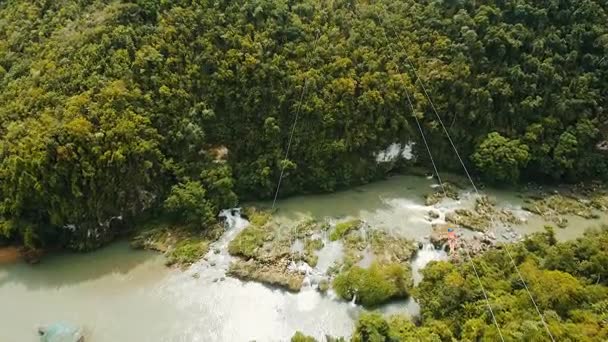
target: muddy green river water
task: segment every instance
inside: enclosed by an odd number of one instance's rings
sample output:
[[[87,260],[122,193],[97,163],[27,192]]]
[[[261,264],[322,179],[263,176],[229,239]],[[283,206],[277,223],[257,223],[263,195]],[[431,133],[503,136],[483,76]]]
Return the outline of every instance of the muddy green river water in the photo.
[[[0,265],[0,342],[37,342],[36,326],[64,320],[82,326],[89,342],[141,341],[286,341],[298,330],[321,339],[326,335],[348,336],[362,308],[340,300],[331,294],[321,295],[312,286],[294,294],[251,282],[243,282],[224,275],[231,258],[226,251],[227,243],[248,223],[243,219],[233,216],[225,234],[212,248],[220,250],[218,254],[210,253],[207,261],[202,261],[183,271],[165,268],[163,257],[155,253],[131,250],[126,242],[118,242],[90,254],[66,254],[49,256],[39,265],[31,266],[21,262]],[[426,216],[430,208],[424,205],[423,196],[433,185],[433,181],[424,177],[400,176],[380,182],[333,194],[295,197],[280,201],[276,219],[283,224],[306,217],[338,219],[357,217],[364,219],[373,227],[404,235],[419,241],[430,234],[431,223]],[[520,234],[540,231],[547,222],[521,210],[522,200],[516,192],[488,190],[488,194],[497,200],[498,205],[510,208],[527,222],[513,228]],[[569,216],[569,227],[555,230],[559,239],[571,239],[581,235],[586,228],[608,220],[603,214],[596,221]],[[340,253],[340,245],[328,243],[320,252],[317,271],[323,271]],[[445,200],[434,207],[444,213],[459,207],[473,206],[473,197],[464,190],[461,201]],[[418,308],[414,300],[390,303],[381,309],[386,312],[399,312],[416,315]],[[413,263],[414,270],[421,268],[429,261],[444,258],[440,251],[421,251]]]

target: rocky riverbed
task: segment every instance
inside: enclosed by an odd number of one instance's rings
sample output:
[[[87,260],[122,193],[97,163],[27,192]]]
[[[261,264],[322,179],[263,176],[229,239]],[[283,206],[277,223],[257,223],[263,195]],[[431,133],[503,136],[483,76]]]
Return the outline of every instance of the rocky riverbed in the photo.
[[[4,266],[0,272],[0,293],[6,294],[7,306],[17,308],[1,320],[15,322],[0,329],[0,340],[27,341],[35,332],[32,327],[61,319],[84,326],[92,340],[104,342],[137,340],[162,341],[289,340],[297,329],[322,341],[326,335],[347,336],[353,331],[354,322],[365,304],[376,309],[373,303],[389,301],[376,308],[384,313],[405,313],[415,317],[419,312],[411,290],[422,277],[423,270],[429,262],[448,259],[447,253],[429,244],[433,228],[446,223],[450,213],[460,208],[476,212],[477,197],[467,188],[458,188],[458,198],[443,198],[434,205],[426,205],[424,196],[437,190],[432,179],[404,176],[334,194],[295,197],[280,201],[271,216],[253,215],[245,209],[240,216],[238,210],[223,212],[218,236],[194,235],[206,242],[190,254],[195,262],[180,269],[163,267],[166,258],[150,253],[130,250],[123,244],[113,245],[90,254],[53,257],[34,267],[24,265]],[[481,207],[481,216],[488,218],[487,212],[508,211],[523,222],[510,224],[497,219],[484,232],[458,228],[459,240],[478,254],[531,232],[542,231],[544,226],[556,224],[522,208],[525,199],[541,199],[528,193],[508,190],[484,189],[494,208]],[[279,279],[284,285],[271,285],[273,280],[262,281],[267,275],[246,276],[254,271],[246,268],[238,278],[228,275],[231,265],[266,261],[261,255],[288,257],[289,262],[276,258],[279,271],[272,275],[297,274],[297,287]],[[607,222],[608,216],[601,210],[604,199],[592,191],[584,194],[598,215],[598,219],[566,214],[569,226],[554,231],[558,239],[576,238],[588,227]],[[193,251],[189,248],[179,248],[174,229],[166,229],[146,234],[140,241],[142,247],[162,249],[167,253],[172,250]],[[267,227],[246,235],[254,248],[248,249],[252,256],[229,255],[229,245],[244,230],[252,225]],[[278,233],[278,237],[268,238],[266,230]],[[546,195],[555,195],[552,189],[543,191]],[[438,248],[444,246],[444,240],[437,243]],[[264,203],[255,203],[257,207],[264,208]],[[559,188],[559,195],[568,194]]]

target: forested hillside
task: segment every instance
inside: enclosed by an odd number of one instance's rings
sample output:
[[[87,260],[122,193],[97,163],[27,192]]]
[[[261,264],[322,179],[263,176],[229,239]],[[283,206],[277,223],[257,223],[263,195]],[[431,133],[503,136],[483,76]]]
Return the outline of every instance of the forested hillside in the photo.
[[[395,142],[420,141],[413,115],[420,117],[442,168],[457,169],[459,165],[416,78],[415,69],[468,164],[489,181],[509,183],[527,179],[574,181],[608,177],[608,156],[595,147],[608,136],[608,2],[596,0],[440,1],[288,1],[280,0],[196,1],[6,0],[0,6],[0,233],[8,238],[34,247],[57,241],[77,249],[93,248],[106,239],[116,222],[137,218],[145,209],[164,207],[169,213],[200,227],[214,222],[218,208],[234,205],[238,199],[267,198],[272,195],[282,166],[287,167],[281,195],[332,190],[378,178],[390,168],[376,163],[375,154]],[[302,107],[289,159],[283,158],[295,112]],[[419,163],[427,164],[421,144],[415,145]],[[407,93],[414,99],[415,114],[408,108]]]

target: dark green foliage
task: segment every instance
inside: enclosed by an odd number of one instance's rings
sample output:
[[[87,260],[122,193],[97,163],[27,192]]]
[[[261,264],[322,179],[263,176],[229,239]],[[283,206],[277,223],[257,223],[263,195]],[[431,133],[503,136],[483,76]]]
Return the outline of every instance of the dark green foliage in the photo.
[[[235,205],[237,201],[236,195],[232,192],[233,182],[228,167],[213,167],[202,172],[200,176],[201,181],[186,181],[173,186],[169,194],[164,203],[164,206],[167,211],[175,215],[184,222],[199,228],[205,228],[216,222],[216,217],[219,210],[223,208],[229,208]]]
[[[411,276],[408,269],[399,264],[391,264],[381,265],[377,263],[373,263],[367,270],[360,267],[354,266],[338,275],[333,282],[333,287],[337,294],[344,299],[351,300],[354,296],[356,302],[368,307],[378,305],[386,302],[391,299],[400,298],[404,298],[408,296],[408,291],[411,285]]]
[[[119,232],[111,222],[119,217],[127,224],[151,208],[158,210],[169,196],[168,207],[180,218],[200,226],[213,221],[218,209],[235,204],[235,192],[243,199],[272,197],[281,168],[286,167],[280,195],[331,190],[379,178],[394,164],[377,166],[374,154],[395,142],[419,141],[405,95],[409,93],[441,167],[460,168],[407,61],[414,65],[466,161],[473,160],[479,171],[490,180],[507,181],[534,176],[570,180],[608,177],[608,159],[595,146],[606,138],[608,63],[600,63],[608,53],[607,4],[596,1],[530,1],[509,2],[399,1],[205,1],[12,1],[0,3],[0,223],[2,234],[10,240],[37,247],[53,243],[84,249],[96,247]],[[288,160],[282,160],[297,107],[300,114]],[[416,144],[415,152],[425,164],[422,144]],[[306,81],[307,95],[301,97]]]
[[[189,224],[203,225],[214,220],[214,213],[207,202],[206,196],[206,192],[202,185],[198,182],[189,181],[185,183],[181,183],[172,187],[171,191],[167,199],[165,200],[164,205],[167,211],[179,216],[183,221]]]
[[[556,340],[599,341],[608,339],[608,329],[605,324],[606,317],[604,309],[608,295],[608,280],[604,278],[608,256],[605,247],[608,240],[608,227],[601,230],[587,232],[584,237],[571,242],[556,243],[551,231],[535,234],[521,243],[510,247],[510,251],[535,300],[544,316]],[[459,340],[496,340],[498,336],[470,263],[465,262],[458,266],[446,262],[435,262],[423,269],[424,278],[414,292],[421,306],[424,327],[430,322],[443,322]],[[496,250],[475,259],[480,277],[489,296],[499,325],[505,338],[517,340],[546,340],[547,336],[535,310],[504,250]]]
[[[472,158],[478,168],[482,172],[493,180],[504,182],[513,183],[518,182],[521,169],[526,166],[529,160],[529,149],[527,145],[523,144],[518,140],[510,140],[500,135],[499,133],[493,132],[486,137],[477,149]]]
[[[452,336],[447,326],[437,322],[433,322],[427,326],[418,327],[407,317],[397,315],[389,317],[388,320],[378,313],[370,312],[361,314],[350,342],[390,342],[413,341],[451,341]]]
[[[590,231],[576,241],[557,243],[550,228],[544,233],[536,233],[520,243],[511,246],[510,251],[555,339],[561,341],[605,341],[608,337],[608,310],[608,279],[604,278],[607,255],[608,226],[600,230]],[[500,339],[469,261],[457,265],[447,262],[433,262],[423,270],[424,279],[413,292],[421,306],[421,320],[415,324],[408,317],[396,316],[384,317],[377,313],[363,313],[358,320],[351,342],[374,341],[386,342],[409,341],[496,341]],[[505,341],[545,341],[549,338],[505,251],[497,250],[473,258]]]

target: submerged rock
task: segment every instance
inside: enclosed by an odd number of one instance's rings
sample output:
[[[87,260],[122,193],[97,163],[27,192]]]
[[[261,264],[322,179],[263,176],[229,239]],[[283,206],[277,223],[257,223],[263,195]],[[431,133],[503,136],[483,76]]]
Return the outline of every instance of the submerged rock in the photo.
[[[603,194],[601,195],[597,195],[592,198],[590,204],[596,209],[604,212],[608,212],[608,196],[607,194]]]
[[[447,197],[454,200],[459,200],[458,189],[455,185],[447,182],[442,183],[444,188],[438,187],[434,193],[425,196],[425,203],[428,207],[436,204]]]
[[[554,222],[560,227],[566,227],[568,223],[567,219],[562,216],[569,215],[574,215],[588,219],[597,218],[598,216],[594,209],[602,210],[608,202],[608,200],[601,196],[598,196],[590,201],[582,198],[570,197],[559,194],[555,194],[550,196],[526,201],[526,205],[523,206],[523,209],[541,216],[547,220]]]
[[[329,289],[330,285],[328,280],[327,279],[323,279],[319,281],[318,286],[318,290],[322,293],[326,293]]]
[[[494,203],[487,196],[483,196],[476,199],[474,210],[464,209],[457,209],[453,212],[446,214],[446,221],[472,230],[483,232],[490,228],[492,224],[498,222],[504,224],[519,224],[523,221],[517,217],[508,209],[498,209]]]
[[[428,213],[428,217],[431,219],[436,219],[440,217],[440,213],[434,210],[430,210]]]
[[[386,232],[381,230],[373,230],[369,235],[369,241],[373,255],[375,260],[381,263],[408,263],[415,254],[418,248],[417,244],[412,240],[406,238],[390,235]]]
[[[251,259],[247,261],[238,259],[232,262],[227,273],[229,275],[244,280],[251,280],[256,281],[270,285],[277,286],[295,292],[300,291],[305,276],[300,272],[289,270],[290,261],[287,259],[283,259],[272,262],[265,263],[257,260]]]

